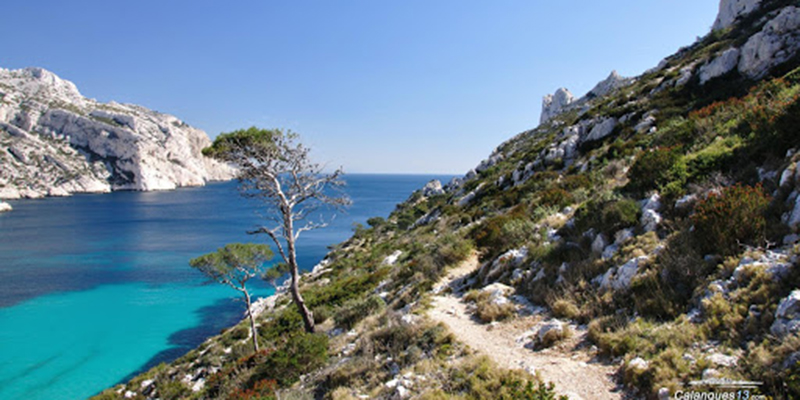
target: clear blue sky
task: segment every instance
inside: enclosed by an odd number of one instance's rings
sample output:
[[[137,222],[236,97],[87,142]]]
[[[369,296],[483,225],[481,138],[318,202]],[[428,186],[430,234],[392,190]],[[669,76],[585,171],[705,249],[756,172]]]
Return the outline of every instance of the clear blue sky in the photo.
[[[0,68],[44,67],[75,83],[85,96],[101,100],[134,103],[175,115],[213,135],[253,125],[288,128],[300,133],[318,160],[344,166],[347,172],[465,173],[503,141],[538,124],[542,96],[564,85],[577,95],[584,94],[614,69],[627,76],[637,75],[709,31],[717,12],[718,0],[499,1],[432,0],[298,1],[11,1],[3,5],[3,22],[0,26]]]

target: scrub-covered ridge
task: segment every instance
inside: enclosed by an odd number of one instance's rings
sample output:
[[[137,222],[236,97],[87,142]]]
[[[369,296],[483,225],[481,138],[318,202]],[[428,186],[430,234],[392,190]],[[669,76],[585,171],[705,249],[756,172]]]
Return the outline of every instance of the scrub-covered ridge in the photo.
[[[258,318],[260,353],[253,354],[246,321],[225,331],[184,356],[103,393],[97,398],[291,398],[550,399],[562,394],[574,398],[667,398],[678,393],[740,390],[782,398],[800,398],[800,272],[797,267],[800,237],[800,57],[800,5],[795,1],[723,1],[713,31],[640,76],[628,79],[615,74],[577,100],[565,88],[544,99],[542,124],[507,141],[469,173],[444,185],[434,181],[413,194],[387,218],[372,218],[303,278],[301,290],[317,324],[317,334],[303,333],[301,318],[284,291],[262,303]],[[746,389],[719,387],[718,381],[751,382]]]

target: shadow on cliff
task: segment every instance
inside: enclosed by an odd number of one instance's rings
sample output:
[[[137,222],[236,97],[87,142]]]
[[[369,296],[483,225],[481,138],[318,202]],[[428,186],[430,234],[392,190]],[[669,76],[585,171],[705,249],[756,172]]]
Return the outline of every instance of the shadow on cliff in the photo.
[[[200,318],[199,325],[175,332],[168,339],[170,347],[158,353],[136,370],[131,373],[118,382],[123,384],[140,374],[163,362],[167,363],[175,360],[198,346],[208,338],[233,325],[243,318],[245,309],[243,302],[235,298],[226,298],[217,301],[211,305],[200,308],[196,312]]]

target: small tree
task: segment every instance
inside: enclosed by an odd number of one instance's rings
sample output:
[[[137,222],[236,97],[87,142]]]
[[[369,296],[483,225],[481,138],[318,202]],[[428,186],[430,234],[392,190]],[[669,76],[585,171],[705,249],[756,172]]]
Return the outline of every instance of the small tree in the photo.
[[[271,238],[291,274],[290,292],[302,318],[307,332],[314,332],[314,320],[299,291],[299,271],[296,252],[296,243],[301,233],[328,225],[323,221],[314,222],[306,220],[323,206],[340,208],[350,204],[349,199],[344,195],[335,196],[333,192],[344,185],[341,168],[330,174],[323,173],[323,167],[309,159],[309,149],[301,144],[297,134],[280,130],[268,130],[252,127],[248,129],[220,134],[211,146],[203,150],[203,154],[239,166],[238,177],[240,193],[244,196],[262,201],[265,205],[263,218],[273,221],[273,226],[263,226],[249,233],[266,234]],[[303,220],[302,226],[295,225]]]
[[[247,281],[255,277],[262,276],[267,268],[264,263],[271,259],[273,254],[269,246],[260,244],[250,244],[235,243],[228,244],[214,252],[195,258],[190,261],[191,266],[198,269],[212,279],[220,283],[225,284],[242,293],[245,299],[249,319],[254,351],[258,353],[257,329],[255,323],[255,318],[252,311],[250,294],[246,286]]]

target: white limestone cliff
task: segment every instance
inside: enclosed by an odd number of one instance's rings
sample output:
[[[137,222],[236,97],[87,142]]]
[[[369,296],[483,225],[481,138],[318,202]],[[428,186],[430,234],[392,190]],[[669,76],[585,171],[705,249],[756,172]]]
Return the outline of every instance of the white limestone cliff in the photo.
[[[233,169],[203,156],[201,150],[212,143],[204,131],[189,126],[175,117],[130,104],[102,103],[83,97],[74,84],[40,68],[28,68],[19,70],[0,69],[0,198],[62,196],[82,192],[107,192],[113,190],[161,190],[202,185],[209,181],[233,178]]]
[[[736,19],[753,11],[759,7],[761,3],[761,0],[720,0],[719,10],[718,15],[712,27],[712,31],[726,28],[732,25],[736,20]]]
[[[800,8],[789,6],[782,9],[779,14],[765,24],[761,31],[750,37],[741,49],[741,55],[738,66],[739,73],[749,78],[758,79],[767,74],[770,69],[790,59],[800,48]]]
[[[546,95],[543,99],[542,110],[540,118],[540,124],[542,124],[560,113],[575,100],[573,95],[565,88],[560,88],[552,95]]]

